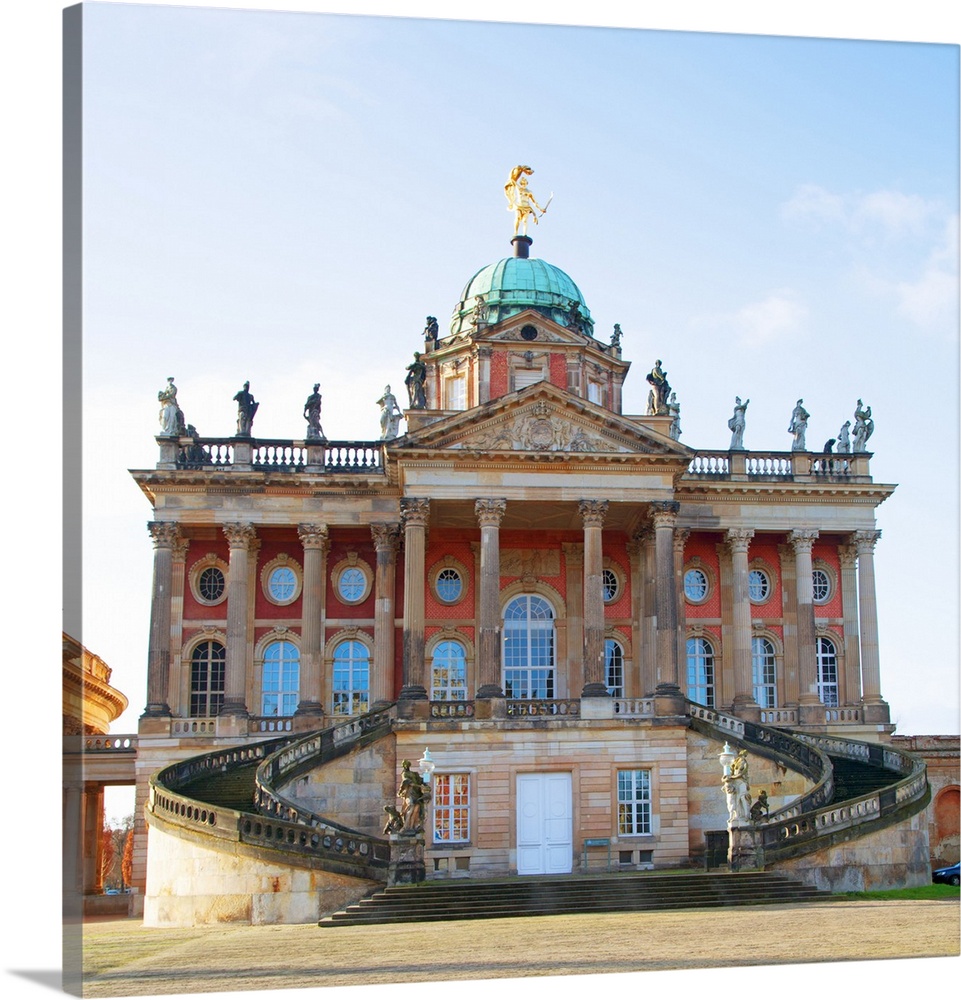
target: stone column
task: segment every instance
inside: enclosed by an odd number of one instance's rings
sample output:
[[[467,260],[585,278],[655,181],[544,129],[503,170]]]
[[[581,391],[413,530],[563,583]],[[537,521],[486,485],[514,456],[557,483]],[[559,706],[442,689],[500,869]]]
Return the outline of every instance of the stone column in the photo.
[[[673,545],[674,553],[675,599],[677,613],[677,651],[679,676],[682,682],[686,673],[686,655],[687,651],[686,642],[686,603],[684,595],[684,556],[686,543],[691,533],[689,529],[675,529]]]
[[[256,538],[255,527],[250,523],[228,523],[222,527],[229,544],[229,560],[227,586],[227,637],[225,691],[223,706],[219,715],[240,719],[247,718],[246,693],[248,629],[248,605],[249,551]]]
[[[864,721],[870,723],[886,723],[890,721],[888,704],[881,698],[877,607],[876,598],[874,561],[874,547],[881,535],[881,531],[859,531],[854,536],[858,559],[858,582],[860,629],[861,672],[863,689]]]
[[[173,565],[173,547],[180,539],[179,525],[167,522],[149,522],[148,527],[155,546],[150,624],[147,679],[148,696],[143,718],[170,716],[169,691],[171,608]]]
[[[793,530],[787,538],[794,548],[796,568],[798,673],[799,677],[799,722],[804,723],[819,723],[824,721],[823,707],[818,696],[817,677],[815,610],[813,600],[813,575],[812,552],[814,543],[818,536],[818,531],[813,529]]]
[[[104,806],[104,786],[91,783],[85,783],[83,796],[83,894],[101,894],[103,887],[102,872]]]
[[[602,532],[603,524],[609,505],[608,501],[592,500],[580,500],[579,513],[582,519],[584,535],[584,637],[583,648],[584,684],[580,698],[606,698],[610,696],[605,682],[605,663]]]
[[[171,714],[181,716],[189,715],[189,698],[187,705],[183,704],[183,695],[189,688],[189,681],[184,677],[182,658],[184,600],[186,584],[186,561],[190,544],[188,539],[182,537],[172,547],[172,568],[170,612],[171,616],[170,641],[170,665],[167,694],[171,710]]]
[[[499,527],[506,510],[506,499],[478,499],[475,503],[475,515],[479,521],[481,535],[480,552],[480,572],[478,666],[476,699],[503,699],[505,696],[501,686],[501,645]]]
[[[393,701],[396,569],[396,558],[400,543],[400,525],[395,523],[371,525],[376,554],[375,595],[375,616],[373,673],[371,689],[371,707],[378,707]]]
[[[685,701],[679,685],[679,666],[677,656],[677,624],[676,591],[674,574],[673,534],[680,504],[675,501],[656,501],[651,504],[655,536],[656,589],[655,605],[656,611],[656,681],[655,695],[658,700],[655,710],[658,715],[683,713]]]
[[[424,626],[425,612],[425,578],[426,534],[429,517],[429,499],[405,498],[400,501],[402,522],[404,527],[405,573],[403,631],[403,686],[398,700],[409,702],[428,701],[424,682],[425,666],[424,662],[425,646]]]
[[[326,524],[299,524],[297,530],[303,549],[303,570],[300,697],[294,718],[294,726],[299,732],[319,726],[324,715],[323,700],[324,631],[326,576],[326,556],[329,549],[329,532]]]
[[[760,717],[760,708],[753,695],[752,651],[751,646],[751,609],[749,587],[748,553],[750,542],[754,535],[754,529],[729,529],[726,534],[726,541],[732,558],[733,626],[734,642],[733,646],[734,690],[733,709],[736,714],[752,721],[758,721]]]
[[[843,704],[858,705],[862,702],[860,671],[860,650],[857,593],[857,548],[855,544],[839,545],[841,599],[844,624],[844,653]]]

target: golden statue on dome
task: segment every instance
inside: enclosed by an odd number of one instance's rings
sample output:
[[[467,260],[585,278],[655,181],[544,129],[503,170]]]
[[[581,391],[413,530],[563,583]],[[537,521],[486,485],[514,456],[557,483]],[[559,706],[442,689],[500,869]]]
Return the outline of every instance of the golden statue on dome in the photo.
[[[504,189],[508,202],[508,210],[515,213],[514,233],[516,237],[520,233],[526,236],[528,218],[532,218],[536,225],[539,219],[534,210],[540,211],[541,217],[546,211],[553,197],[553,191],[543,209],[536,201],[533,194],[527,186],[527,177],[533,173],[533,169],[525,165],[517,165],[511,171],[509,179]]]

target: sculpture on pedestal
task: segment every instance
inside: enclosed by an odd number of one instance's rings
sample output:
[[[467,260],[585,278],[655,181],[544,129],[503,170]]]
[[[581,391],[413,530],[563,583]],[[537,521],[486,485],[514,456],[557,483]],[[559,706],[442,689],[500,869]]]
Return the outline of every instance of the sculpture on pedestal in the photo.
[[[619,351],[621,346],[622,333],[620,324],[616,323],[614,325],[613,332],[610,343],[612,348],[616,351]]]
[[[376,402],[381,408],[380,418],[381,440],[394,440],[398,435],[398,428],[402,413],[397,402],[396,397],[392,394],[390,385],[386,385],[382,396]]]
[[[421,360],[421,352],[414,352],[414,361],[406,368],[407,374],[405,381],[408,390],[410,409],[426,409],[427,405],[425,388],[426,384],[426,366]]]
[[[680,406],[677,400],[676,392],[672,392],[668,404],[668,411],[672,419],[670,427],[670,437],[674,440],[679,440],[681,435],[680,414]]]
[[[439,337],[439,326],[436,317],[431,316],[427,316],[424,333],[425,345],[425,351],[428,352],[436,348]]]
[[[847,453],[851,451],[850,436],[850,431],[851,421],[846,421],[842,426],[838,433],[836,451],[839,453]]]
[[[855,414],[855,421],[853,439],[853,452],[865,452],[867,442],[873,432],[874,424],[870,405],[864,409],[862,400],[858,398]]]
[[[769,814],[769,805],[766,790],[761,790],[757,799],[751,807],[750,812],[750,817],[752,822],[757,823],[761,821],[762,817],[766,818]]]
[[[749,822],[751,818],[751,803],[748,771],[747,750],[742,748],[733,758],[729,765],[725,765],[725,772],[721,778],[727,801],[729,826]],[[730,755],[730,747],[725,743],[725,749]]]
[[[652,386],[649,395],[647,415],[664,415],[668,413],[668,400],[671,390],[667,378],[667,374],[662,368],[662,362],[658,358],[652,371],[646,375],[646,379]]]
[[[307,440],[313,440],[324,439],[324,435],[320,422],[322,398],[319,392],[319,383],[313,385],[313,391],[304,404],[304,416],[308,423]]]
[[[749,399],[742,403],[741,398],[736,395],[735,405],[733,415],[728,422],[728,426],[732,433],[732,437],[730,446],[730,450],[744,450],[743,437],[746,424],[746,409],[750,401]]]
[[[788,428],[788,432],[794,435],[794,439],[792,445],[792,451],[806,451],[806,445],[805,438],[808,420],[810,415],[803,407],[803,399],[798,399],[797,403],[792,413],[791,420]]]
[[[186,428],[184,416],[177,402],[177,391],[173,377],[168,377],[166,387],[158,392],[158,400],[161,404],[159,419],[161,426],[161,436],[177,437],[186,435]]]
[[[259,405],[249,391],[249,382],[248,380],[232,399],[238,403],[237,436],[242,437],[250,436],[253,420]]]
[[[413,770],[409,760],[403,760],[402,765],[402,775],[397,794],[403,803],[399,812],[402,822],[401,834],[417,834],[423,832],[427,801],[431,798],[429,786],[417,772]]]

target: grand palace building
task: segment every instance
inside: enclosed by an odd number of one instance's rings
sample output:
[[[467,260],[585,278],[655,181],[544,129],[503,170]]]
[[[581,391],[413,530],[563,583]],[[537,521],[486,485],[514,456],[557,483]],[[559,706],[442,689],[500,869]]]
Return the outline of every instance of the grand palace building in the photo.
[[[718,762],[725,745],[747,751],[752,801],[764,790],[768,809],[753,822],[754,862],[825,888],[863,888],[929,882],[928,781],[920,759],[896,748],[880,670],[875,582],[876,511],[896,486],[873,481],[863,425],[831,452],[808,450],[800,400],[791,452],[745,451],[734,415],[730,450],[701,450],[681,442],[670,385],[653,356],[645,365],[651,398],[645,414],[622,413],[622,387],[632,364],[622,356],[619,330],[601,340],[575,281],[532,253],[532,240],[519,232],[507,256],[478,270],[465,285],[444,330],[430,317],[399,404],[386,389],[380,440],[328,441],[308,398],[305,439],[259,439],[250,387],[238,392],[238,433],[206,439],[185,424],[170,381],[156,467],[131,472],[149,505],[154,558],[147,698],[138,733],[136,883],[143,888],[147,924],[316,920],[388,882],[397,838],[383,827],[408,760],[430,781],[422,857],[426,880],[705,868],[730,821]]]

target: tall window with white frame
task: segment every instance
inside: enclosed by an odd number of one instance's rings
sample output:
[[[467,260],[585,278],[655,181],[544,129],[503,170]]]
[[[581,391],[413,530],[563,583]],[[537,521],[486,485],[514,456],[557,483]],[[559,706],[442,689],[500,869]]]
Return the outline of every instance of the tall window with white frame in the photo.
[[[262,690],[261,715],[269,717],[286,717],[294,715],[299,699],[300,656],[297,647],[289,641],[276,641],[269,644],[265,649],[262,672]]]
[[[504,691],[509,699],[550,699],[554,697],[554,610],[545,599],[537,595],[522,595],[509,602],[504,615]]]
[[[605,670],[606,684],[609,694],[615,698],[624,698],[624,665],[623,647],[615,640],[608,638],[605,642]]]
[[[650,834],[652,830],[651,771],[646,769],[618,771],[617,778],[618,834],[624,836]]]
[[[447,844],[464,843],[470,841],[470,777],[468,773],[435,774],[432,782],[433,840],[435,844]]]
[[[332,714],[341,716],[362,714],[368,710],[370,683],[370,656],[368,648],[361,642],[356,640],[345,640],[337,645],[334,652],[332,675]]]
[[[197,645],[191,655],[190,717],[203,718],[213,717],[219,714],[224,699],[225,681],[226,650],[223,644],[215,640],[206,640]]]
[[[777,704],[776,652],[773,643],[764,636],[754,636],[752,640],[752,657],[753,691],[754,700],[762,708],[775,708]]]
[[[687,681],[688,697],[691,701],[711,708],[715,707],[715,658],[714,649],[710,641],[702,637],[692,637],[687,640]]]
[[[823,705],[829,707],[838,707],[839,701],[837,649],[833,641],[820,635],[817,639],[817,680],[818,696]]]
[[[464,645],[454,640],[443,640],[434,647],[431,662],[431,690],[430,699],[434,701],[463,701],[467,699],[466,657]]]

